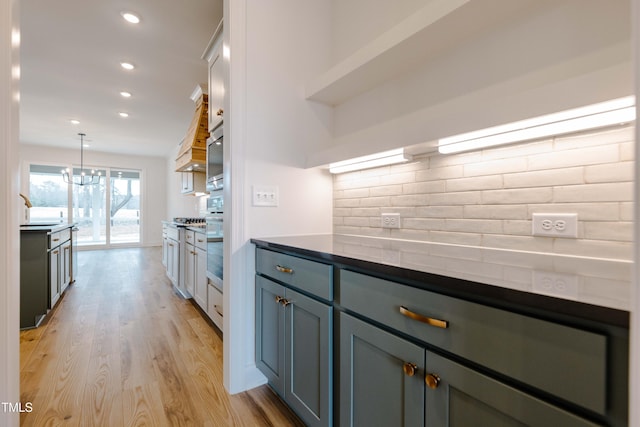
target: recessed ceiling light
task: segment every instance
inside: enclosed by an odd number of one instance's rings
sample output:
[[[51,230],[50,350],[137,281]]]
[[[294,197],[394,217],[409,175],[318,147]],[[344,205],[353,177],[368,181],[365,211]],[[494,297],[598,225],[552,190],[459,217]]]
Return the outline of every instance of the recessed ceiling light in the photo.
[[[121,90],[120,95],[123,97],[128,98],[132,96],[132,94],[130,92],[122,91]]]
[[[75,119],[71,119],[70,122],[72,124],[76,125],[80,123],[79,121]]]
[[[127,21],[131,23],[136,24],[140,22],[140,18],[136,14],[129,12],[122,12],[121,14],[123,18]]]
[[[129,115],[128,113],[124,112],[119,112],[119,115],[124,118],[128,117]]]
[[[122,68],[126,69],[127,70],[132,70],[136,67],[132,64],[127,62],[121,62],[120,64]]]

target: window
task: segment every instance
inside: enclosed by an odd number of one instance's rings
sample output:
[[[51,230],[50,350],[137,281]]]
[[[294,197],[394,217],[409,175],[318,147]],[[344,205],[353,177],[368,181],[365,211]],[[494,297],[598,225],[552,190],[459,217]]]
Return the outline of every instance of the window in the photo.
[[[68,185],[63,181],[61,173],[63,166],[54,166],[30,165],[29,196],[31,202],[33,206],[29,210],[29,221],[41,223],[68,223]]]
[[[31,222],[50,222],[76,223],[79,229],[77,242],[79,246],[105,246],[140,243],[141,196],[140,171],[108,168],[96,169],[102,174],[99,184],[83,186],[68,184],[63,181],[61,171],[67,166],[30,165],[29,194],[33,207],[29,210]],[[73,167],[73,174],[77,175],[81,170],[77,167]]]

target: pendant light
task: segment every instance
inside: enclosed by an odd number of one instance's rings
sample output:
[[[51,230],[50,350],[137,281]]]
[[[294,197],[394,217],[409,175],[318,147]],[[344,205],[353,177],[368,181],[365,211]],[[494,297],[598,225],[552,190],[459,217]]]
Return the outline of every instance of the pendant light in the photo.
[[[89,177],[85,171],[83,161],[84,135],[85,136],[87,135],[83,133],[77,133],[80,137],[80,151],[81,155],[80,174],[78,175],[71,175],[70,169],[68,168],[61,170],[64,182],[68,184],[72,184],[81,186],[90,185],[94,185],[99,184],[101,176],[101,171],[96,174],[95,170],[91,169]]]

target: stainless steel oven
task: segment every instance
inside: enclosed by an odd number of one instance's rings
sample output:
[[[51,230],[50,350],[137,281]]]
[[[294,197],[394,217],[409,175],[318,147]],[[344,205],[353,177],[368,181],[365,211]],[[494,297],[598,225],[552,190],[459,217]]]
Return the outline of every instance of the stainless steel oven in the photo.
[[[224,203],[222,195],[212,195],[207,202],[207,212],[205,217],[206,223],[207,247],[207,276],[210,280],[212,284],[222,292],[223,288],[223,215]]]

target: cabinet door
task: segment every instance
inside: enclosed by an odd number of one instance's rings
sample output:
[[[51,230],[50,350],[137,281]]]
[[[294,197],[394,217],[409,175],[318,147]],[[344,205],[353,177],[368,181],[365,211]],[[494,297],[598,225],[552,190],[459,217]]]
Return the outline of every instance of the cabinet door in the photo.
[[[270,384],[280,395],[284,397],[284,378],[285,374],[284,343],[284,306],[278,301],[286,295],[284,287],[260,276],[256,276],[256,296],[255,300],[256,310],[256,363],[261,372],[266,376]]]
[[[194,177],[193,173],[183,172],[181,172],[181,180],[182,184],[181,191],[183,193],[189,193],[193,192],[194,184]]]
[[[49,294],[49,309],[53,308],[59,298],[60,294],[60,246],[51,250],[49,254],[50,258],[49,263],[49,283],[50,287]]]
[[[203,310],[207,311],[207,280],[206,271],[207,255],[206,251],[200,248],[195,248],[195,280],[194,282],[195,290],[193,295],[196,302]]]
[[[566,427],[584,427],[597,425],[576,416],[486,376],[478,372],[435,354],[428,352],[426,356],[427,375],[435,379],[426,390],[426,425],[436,427],[490,426],[513,427],[525,425],[535,427],[561,426]]]
[[[178,277],[180,259],[179,261],[178,243],[174,240],[168,239],[167,244],[167,275],[170,280],[174,286],[178,286]]]
[[[220,48],[219,46],[209,62],[209,102],[208,109],[209,113],[208,128],[210,132],[222,121],[223,117],[224,87],[223,63],[220,53]]]
[[[61,278],[60,293],[62,294],[66,289],[71,282],[71,266],[72,268],[71,259],[71,242],[67,240],[61,247],[61,264],[60,262]]]
[[[167,264],[167,259],[168,255],[167,246],[167,238],[165,237],[163,237],[162,242],[162,264],[165,268],[166,270]]]
[[[423,348],[341,312],[339,320],[340,325],[340,426],[424,426],[424,364],[425,352]]]
[[[286,369],[285,400],[307,425],[312,427],[327,426],[331,424],[332,410],[331,400],[332,380],[332,346],[330,341],[332,326],[332,307],[303,295],[290,289],[286,289],[284,302],[285,310],[285,363]]]
[[[193,245],[186,244],[185,247],[185,277],[184,275],[185,283],[185,287],[188,293],[192,296],[195,294],[195,271],[196,253],[194,249]]]

